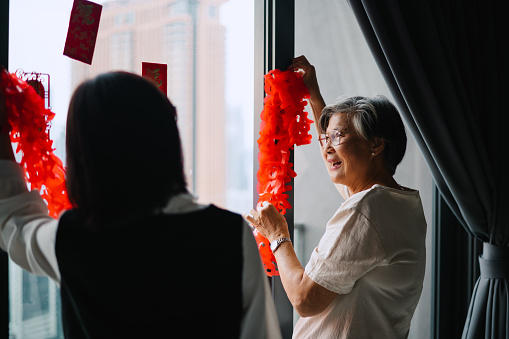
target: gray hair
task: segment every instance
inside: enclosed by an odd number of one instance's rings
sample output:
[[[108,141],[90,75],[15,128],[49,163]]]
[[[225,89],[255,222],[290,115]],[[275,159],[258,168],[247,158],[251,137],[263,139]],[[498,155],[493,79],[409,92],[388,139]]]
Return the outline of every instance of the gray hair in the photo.
[[[385,166],[390,174],[394,175],[396,168],[402,160],[406,150],[407,139],[404,125],[397,109],[385,96],[378,95],[371,98],[367,97],[358,96],[343,98],[331,105],[326,106],[323,110],[319,122],[319,126],[321,133],[325,133],[332,116],[339,113],[346,114],[349,120],[358,134],[366,140],[370,141],[377,137],[385,140],[384,156]]]

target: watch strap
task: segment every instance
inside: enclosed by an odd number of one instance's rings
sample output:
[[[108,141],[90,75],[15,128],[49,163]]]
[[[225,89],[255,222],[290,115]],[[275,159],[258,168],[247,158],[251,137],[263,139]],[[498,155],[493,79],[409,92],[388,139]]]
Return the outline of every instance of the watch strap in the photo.
[[[276,253],[275,252],[279,247],[282,243],[286,242],[290,242],[291,244],[291,239],[287,237],[284,237],[277,239],[271,242],[270,246],[272,253]]]

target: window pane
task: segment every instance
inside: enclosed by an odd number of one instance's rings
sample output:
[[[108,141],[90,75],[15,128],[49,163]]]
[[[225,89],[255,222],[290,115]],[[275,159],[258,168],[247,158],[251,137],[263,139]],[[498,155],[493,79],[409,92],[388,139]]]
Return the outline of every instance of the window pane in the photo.
[[[149,0],[95,1],[103,5],[100,25],[92,66],[71,59],[62,55],[73,1],[59,0],[44,2],[37,0],[10,2],[9,72],[19,70],[50,74],[50,105],[56,116],[52,124],[51,133],[57,155],[64,161],[66,111],[72,92],[80,82],[101,73],[114,70],[123,70],[141,74],[142,61],[168,64],[168,96],[177,108],[179,125],[184,150],[185,170],[189,187],[202,203],[212,203],[241,213],[252,209],[253,146],[253,0]],[[36,277],[23,272],[11,262],[10,271],[10,333],[13,338],[61,338],[58,290],[55,284],[46,278]]]
[[[295,41],[296,55],[306,55],[309,61],[315,66],[321,91],[327,104],[333,103],[339,96],[360,95],[370,96],[381,94],[394,101],[372,56],[347,1],[323,0],[318,7],[312,1],[296,0]],[[295,222],[299,225],[298,232],[301,250],[298,254],[303,266],[307,263],[312,251],[325,231],[325,225],[339,207],[343,200],[332,184],[323,164],[314,128],[312,130],[314,140],[313,145],[295,148],[295,160],[297,176],[295,180]],[[413,318],[409,338],[430,337],[431,273],[432,178],[424,160],[413,138],[407,130],[408,140],[407,151],[402,163],[398,167],[395,177],[396,181],[402,185],[419,190],[423,204],[428,225],[427,240],[427,266],[422,296]]]

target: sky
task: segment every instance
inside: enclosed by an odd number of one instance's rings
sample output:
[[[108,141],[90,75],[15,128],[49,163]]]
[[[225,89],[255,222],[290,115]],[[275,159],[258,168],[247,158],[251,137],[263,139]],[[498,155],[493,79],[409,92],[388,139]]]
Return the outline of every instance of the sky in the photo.
[[[20,68],[25,72],[33,72],[46,73],[50,75],[50,99],[51,109],[56,115],[52,123],[51,135],[59,135],[64,131],[67,108],[72,91],[70,87],[70,78],[71,62],[76,62],[63,55],[63,50],[66,38],[72,4],[72,0],[17,0],[10,2],[9,57],[9,71],[14,72]],[[252,114],[253,76],[245,66],[253,64],[253,15],[253,0],[229,0],[221,6],[221,22],[226,26],[226,96],[227,106],[234,106],[241,107],[242,114]],[[95,3],[104,3],[106,0],[96,0]]]
[[[60,130],[65,124],[67,106],[71,94],[70,83],[70,59],[62,55],[73,1],[65,0],[38,1],[34,0],[18,0],[10,1],[9,56],[9,71],[14,72],[19,69],[25,72],[34,72],[50,74],[50,102],[52,110],[56,115],[52,125]]]

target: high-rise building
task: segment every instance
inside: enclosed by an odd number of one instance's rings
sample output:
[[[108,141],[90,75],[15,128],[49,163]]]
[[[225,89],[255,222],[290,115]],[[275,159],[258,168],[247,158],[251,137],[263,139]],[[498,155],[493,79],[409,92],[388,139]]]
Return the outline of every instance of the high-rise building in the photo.
[[[211,202],[224,206],[226,198],[225,95],[224,73],[225,69],[225,27],[220,23],[219,8],[226,0],[121,0],[104,3],[92,65],[76,62],[72,63],[72,80],[73,88],[82,81],[104,72],[115,70],[123,70],[141,74],[142,61],[168,64],[168,96],[177,109],[178,120],[183,146],[186,174],[190,190],[194,192],[202,202]],[[157,145],[147,145],[147,147],[157,147]],[[144,118],[140,111],[140,119]]]
[[[11,287],[9,291],[10,333],[10,339],[39,339],[62,338],[62,329],[60,319],[60,301],[58,288],[55,283],[46,277],[41,277],[30,274],[11,262],[9,266],[9,284]]]

